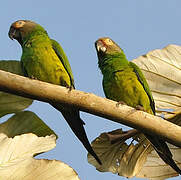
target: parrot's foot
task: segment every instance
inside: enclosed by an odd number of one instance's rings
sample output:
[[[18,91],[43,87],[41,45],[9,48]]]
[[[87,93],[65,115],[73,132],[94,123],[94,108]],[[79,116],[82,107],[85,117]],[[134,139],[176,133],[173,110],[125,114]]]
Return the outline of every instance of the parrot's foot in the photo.
[[[141,132],[139,132],[139,131],[135,129],[130,129],[132,130],[124,131],[123,132],[123,133],[118,135],[118,134],[115,135],[107,133],[107,135],[109,138],[109,140],[111,143],[112,144],[119,142],[124,142],[128,139]]]
[[[68,88],[68,92],[69,92],[73,89],[75,88],[72,86],[66,86],[67,90]]]
[[[29,77],[30,79],[39,80],[37,78],[32,75]]]
[[[140,105],[138,105],[134,108],[137,110],[140,110],[145,112],[144,107]]]
[[[116,107],[119,107],[119,105],[127,105],[124,101],[120,101],[116,103]]]

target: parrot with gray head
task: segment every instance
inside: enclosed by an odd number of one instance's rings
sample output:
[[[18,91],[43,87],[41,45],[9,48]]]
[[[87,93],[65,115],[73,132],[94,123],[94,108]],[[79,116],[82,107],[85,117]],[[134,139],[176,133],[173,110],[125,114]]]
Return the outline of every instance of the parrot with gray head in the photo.
[[[98,60],[98,64],[101,71],[103,75],[103,88],[105,95],[107,98],[115,101],[122,102],[126,103],[127,105],[135,108],[139,108],[144,111],[151,114],[155,115],[155,105],[153,97],[147,82],[143,74],[138,66],[132,62],[128,61],[122,49],[111,39],[107,37],[98,39],[95,43],[95,47],[97,52]],[[172,158],[172,154],[164,140],[154,135],[149,134],[145,133],[144,134],[148,140],[149,140],[160,157],[164,162],[172,167],[177,173],[181,174],[181,171]]]
[[[38,24],[32,21],[26,20],[18,20],[11,25],[9,32],[9,37],[18,41],[22,48],[21,64],[25,75],[31,78],[35,78],[35,79],[58,85],[64,86],[70,88],[75,88],[74,84],[74,80],[71,68],[68,59],[59,43],[49,38],[48,34],[44,28]],[[82,143],[89,153],[96,159],[99,164],[101,164],[100,160],[93,150],[89,142],[85,131],[83,126],[84,124],[80,117],[79,110],[73,107],[55,103],[52,102],[51,105],[61,112],[67,122],[74,133],[77,137]]]

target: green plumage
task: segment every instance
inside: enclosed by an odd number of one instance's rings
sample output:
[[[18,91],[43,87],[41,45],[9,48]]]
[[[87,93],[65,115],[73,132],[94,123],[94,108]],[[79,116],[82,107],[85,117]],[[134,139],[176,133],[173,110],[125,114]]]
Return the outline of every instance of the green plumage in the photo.
[[[33,77],[39,80],[55,84],[64,86],[69,87],[71,86],[71,78],[64,67],[63,63],[61,58],[60,60],[56,53],[52,47],[52,42],[48,37],[47,35],[42,33],[34,36],[30,38],[27,42],[23,44],[22,48],[23,52],[22,54],[21,61],[23,65],[23,67],[28,77]]]
[[[20,20],[13,23],[10,28],[9,33],[9,37],[12,39],[16,39],[20,44],[22,48],[21,64],[25,75],[31,78],[33,78],[50,83],[67,87],[68,88],[75,88],[73,76],[71,68],[68,59],[59,43],[54,40],[50,39],[47,33],[42,26],[31,21],[25,20]],[[89,153],[93,155],[100,165],[101,163],[99,159],[93,150],[87,138],[86,133],[83,127],[84,123],[81,119],[78,110],[72,107],[67,106],[60,104],[51,103],[51,105],[61,112],[64,117],[74,133],[82,143]]]
[[[133,63],[128,61],[122,49],[113,41],[109,38],[99,38],[95,44],[99,61],[98,60],[99,67],[103,75],[103,87],[106,97],[115,101],[122,102],[126,103],[127,105],[135,108],[140,107],[145,111],[151,114],[155,114],[155,106],[153,98],[150,90],[146,80],[140,69],[137,65]],[[181,171],[172,159],[172,155],[167,145],[164,140],[157,138],[159,137],[148,135],[150,134],[144,134],[147,138],[152,144],[157,152],[164,162],[168,164],[176,171],[181,175]]]
[[[122,101],[126,103],[128,105],[136,108],[138,105],[142,106],[144,110],[152,114],[154,112],[151,108],[151,104],[148,96],[147,93],[150,94],[150,90],[148,88],[147,91],[146,91],[138,79],[134,69],[131,64],[130,62],[125,66],[118,65],[115,67],[119,70],[115,70],[115,68],[113,68],[109,69],[111,66],[106,66],[108,69],[104,69],[109,73],[105,73],[104,75],[103,82],[103,86],[106,97],[113,100],[118,101]],[[143,82],[147,82],[144,79],[143,80]]]

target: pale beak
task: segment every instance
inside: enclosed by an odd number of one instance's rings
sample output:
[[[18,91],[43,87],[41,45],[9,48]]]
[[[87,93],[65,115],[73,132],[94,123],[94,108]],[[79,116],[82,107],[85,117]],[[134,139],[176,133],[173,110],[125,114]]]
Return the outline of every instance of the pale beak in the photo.
[[[99,41],[96,41],[95,45],[98,52],[103,51],[101,52],[105,52],[107,49],[104,45],[102,41],[98,40]]]

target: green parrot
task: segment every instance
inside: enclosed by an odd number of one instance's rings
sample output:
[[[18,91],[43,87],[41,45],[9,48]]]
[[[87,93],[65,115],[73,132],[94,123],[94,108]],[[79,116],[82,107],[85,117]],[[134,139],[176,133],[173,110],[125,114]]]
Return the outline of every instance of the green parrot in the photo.
[[[54,84],[64,86],[68,88],[74,88],[74,80],[71,68],[68,59],[59,43],[54,40],[50,39],[47,33],[43,27],[36,23],[32,21],[26,20],[18,20],[11,25],[10,29],[8,34],[11,39],[15,39],[18,41],[22,48],[21,64],[24,72],[25,76],[43,81]],[[84,124],[80,117],[79,110],[72,107],[63,105],[64,104],[59,104],[51,103],[51,105],[60,111],[69,125],[72,130],[90,154],[97,160],[100,165],[101,163],[98,157],[93,150],[89,142],[85,131],[83,126]]]
[[[132,62],[128,61],[123,51],[114,41],[107,37],[103,38],[99,38],[95,43],[98,59],[98,64],[101,71],[103,75],[103,89],[106,97],[109,99],[120,102],[123,102],[132,107],[141,109],[146,112],[155,115],[155,104],[150,90],[146,80],[140,69],[137,65]],[[151,143],[158,154],[165,163],[169,165],[177,172],[181,175],[181,171],[172,158],[172,155],[165,141],[155,136],[143,133],[146,137]]]

